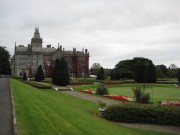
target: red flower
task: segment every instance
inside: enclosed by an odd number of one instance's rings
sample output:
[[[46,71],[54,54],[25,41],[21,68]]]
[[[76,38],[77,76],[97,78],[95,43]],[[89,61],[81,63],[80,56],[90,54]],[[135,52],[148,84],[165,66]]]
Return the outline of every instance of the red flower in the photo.
[[[80,92],[86,92],[84,93],[94,94],[95,92],[91,90],[80,90]]]

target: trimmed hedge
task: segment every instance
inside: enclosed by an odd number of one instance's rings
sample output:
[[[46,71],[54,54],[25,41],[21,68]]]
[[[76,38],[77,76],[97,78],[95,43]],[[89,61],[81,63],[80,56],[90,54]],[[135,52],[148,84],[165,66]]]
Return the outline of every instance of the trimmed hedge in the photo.
[[[45,85],[34,82],[30,81],[22,81],[25,83],[37,88],[42,89],[51,89],[53,87]]]
[[[109,120],[116,121],[116,122],[120,122],[139,123],[145,123],[156,124],[167,125],[171,125],[180,126],[180,107],[162,106],[144,106],[139,105],[133,106],[121,106],[115,105],[113,106],[109,106],[106,110],[103,115],[103,117]]]

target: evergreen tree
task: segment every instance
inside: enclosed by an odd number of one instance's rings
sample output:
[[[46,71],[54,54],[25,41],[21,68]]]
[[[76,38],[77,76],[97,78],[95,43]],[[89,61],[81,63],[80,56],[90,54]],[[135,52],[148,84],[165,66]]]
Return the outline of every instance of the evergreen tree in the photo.
[[[40,81],[44,80],[44,73],[41,65],[39,65],[38,69],[35,76],[35,81],[42,82]]]
[[[153,63],[151,62],[153,61],[149,61],[148,66],[147,64],[146,70],[144,74],[144,82],[148,83],[152,83],[156,82],[157,79],[156,74],[156,69]]]
[[[54,84],[61,86],[65,86],[69,84],[70,80],[70,78],[67,64],[64,58],[62,58],[59,62],[59,59],[56,60],[56,63],[54,68],[53,79],[52,79]]]
[[[56,59],[56,60],[53,72],[52,77],[52,83],[55,84],[56,84],[57,80],[56,77],[56,73],[58,68],[60,64],[60,60],[58,59]]]
[[[104,69],[101,67],[97,75],[97,80],[105,80]]]
[[[180,83],[180,69],[177,74],[178,79],[178,83]]]
[[[26,72],[24,72],[23,75],[23,80],[27,80]]]
[[[8,51],[7,51],[5,47],[0,46],[0,74],[4,74],[9,75],[11,74],[10,63],[9,58],[10,60],[10,55]]]

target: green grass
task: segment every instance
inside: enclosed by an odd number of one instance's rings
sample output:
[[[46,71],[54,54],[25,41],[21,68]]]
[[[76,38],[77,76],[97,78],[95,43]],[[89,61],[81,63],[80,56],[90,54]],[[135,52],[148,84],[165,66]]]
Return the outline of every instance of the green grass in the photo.
[[[11,87],[14,100],[15,104],[17,123],[17,127],[19,135],[115,135],[119,134],[128,135],[163,135],[166,133],[160,133],[151,131],[147,131],[138,129],[134,129],[122,127],[109,121],[102,119],[95,115],[95,112],[97,112],[98,104],[77,98],[58,92],[54,91],[50,89],[48,90],[44,90],[38,89],[17,80],[11,78]]]
[[[151,87],[149,88],[148,89],[147,87],[146,92],[149,92],[151,97],[151,100],[156,103],[160,101],[169,100],[169,101],[176,100],[180,100],[179,94],[180,96],[180,88],[176,88],[176,87],[170,84],[154,84],[152,85],[147,85]],[[109,94],[114,94],[128,96],[133,97],[133,94],[132,87],[136,85],[134,84],[122,84],[118,85],[107,85],[106,87],[108,88]],[[83,89],[96,90],[96,85],[83,85],[85,86],[75,87],[73,88],[78,91],[79,91]]]

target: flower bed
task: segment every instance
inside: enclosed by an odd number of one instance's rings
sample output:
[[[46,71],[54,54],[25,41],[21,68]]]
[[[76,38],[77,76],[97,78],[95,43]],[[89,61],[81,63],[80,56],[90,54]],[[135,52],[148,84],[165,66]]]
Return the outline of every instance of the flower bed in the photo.
[[[91,90],[85,90],[87,89],[83,90],[80,90],[80,92],[84,92],[90,94],[94,94],[95,92]]]
[[[118,95],[104,95],[104,97],[105,97],[118,100],[125,101],[133,101],[134,99],[126,96]]]
[[[180,101],[164,101],[160,103],[163,105],[167,105],[180,106]]]

